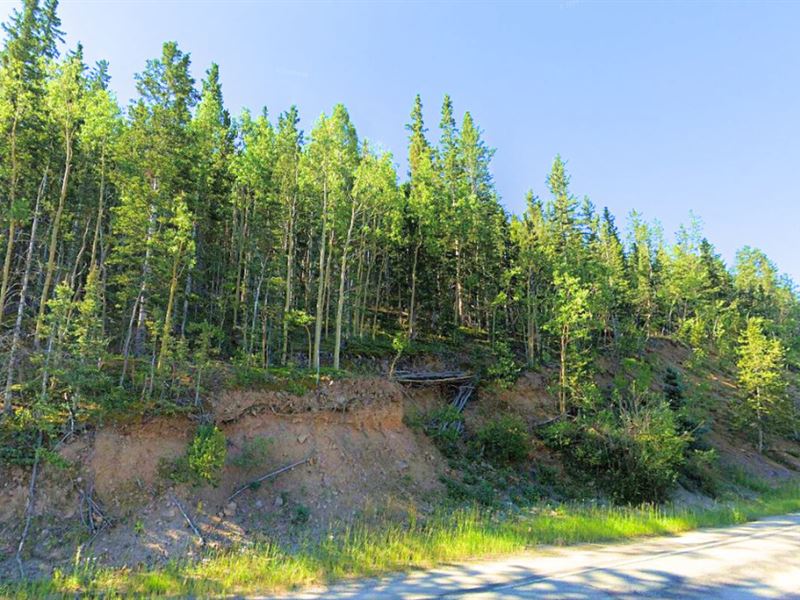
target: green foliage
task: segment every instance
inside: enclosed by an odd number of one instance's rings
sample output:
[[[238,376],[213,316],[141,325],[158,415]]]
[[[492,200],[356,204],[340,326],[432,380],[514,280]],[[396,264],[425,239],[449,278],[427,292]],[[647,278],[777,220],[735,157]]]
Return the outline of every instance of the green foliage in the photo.
[[[664,395],[671,409],[675,411],[681,410],[685,404],[685,387],[678,371],[669,365],[665,372],[663,390],[664,388]]]
[[[176,483],[190,483],[194,485],[210,484],[217,487],[227,456],[227,443],[224,435],[216,426],[205,424],[199,426],[192,439],[185,454],[174,460],[163,460],[158,464],[159,475]]]
[[[394,573],[400,568],[423,568],[478,558],[521,553],[532,547],[618,541],[646,536],[672,535],[703,527],[723,527],[767,516],[796,512],[800,507],[800,493],[794,481],[750,499],[736,497],[725,503],[703,508],[667,505],[663,507],[648,505],[637,507],[548,503],[525,510],[505,513],[471,506],[455,510],[446,507],[411,523],[358,523],[340,532],[334,532],[296,548],[285,548],[272,542],[215,553],[200,561],[172,561],[160,566],[135,569],[102,568],[91,562],[77,561],[72,570],[55,570],[52,575],[36,581],[3,581],[0,585],[0,596],[12,598],[60,597],[65,594],[98,597],[205,597],[276,593],[311,585],[330,585],[335,580]]]
[[[395,353],[391,363],[389,371],[391,376],[393,374],[397,363],[403,354],[408,351],[411,345],[410,337],[407,331],[398,331],[392,339],[391,346]]]
[[[36,423],[29,411],[19,410],[10,417],[0,419],[0,465],[31,466],[35,459],[38,435],[38,428]]]
[[[423,419],[425,433],[430,436],[445,455],[453,455],[456,451],[456,447],[460,438],[459,424],[463,424],[463,416],[454,406],[448,405],[447,406],[434,410],[425,415]]]
[[[471,474],[467,474],[462,481],[448,477],[442,477],[441,480],[445,485],[449,498],[459,503],[476,503],[483,506],[496,506],[498,502],[498,490],[492,483],[486,479]]]
[[[704,450],[693,448],[689,445],[686,452],[685,462],[681,468],[680,478],[683,485],[689,489],[695,489],[702,493],[711,497],[718,497],[721,493],[723,486],[723,482],[719,472],[719,459],[717,451],[712,448]]]
[[[295,525],[304,525],[309,521],[310,517],[310,509],[306,506],[302,504],[298,504],[295,508],[291,519],[291,523]]]
[[[493,419],[477,432],[477,440],[485,456],[491,461],[501,465],[514,463],[523,460],[528,454],[530,443],[526,424],[521,418],[515,415],[504,415]]]
[[[782,377],[785,366],[785,352],[780,340],[768,337],[764,331],[765,325],[763,318],[753,317],[748,320],[746,328],[741,337],[738,351],[739,359],[737,363],[739,382],[744,394],[742,401],[739,405],[739,416],[745,424],[754,428],[757,432],[759,453],[764,451],[765,430],[771,424],[777,424],[779,417],[788,417],[790,421],[794,416],[790,411],[791,406],[785,393],[787,381]]]
[[[489,379],[498,383],[503,388],[507,389],[513,386],[519,373],[520,368],[517,364],[513,353],[508,343],[499,339],[492,347],[492,363],[487,367],[486,373]]]
[[[561,451],[576,477],[583,477],[593,482],[616,502],[636,504],[642,502],[663,500],[676,482],[684,460],[687,437],[677,432],[673,413],[665,403],[655,402],[638,408],[635,412],[624,412],[619,416],[606,412],[574,421],[560,421],[548,427],[543,437],[551,447]]]
[[[225,436],[215,425],[200,425],[189,447],[187,454],[187,466],[195,481],[217,485],[227,456],[227,448]]]

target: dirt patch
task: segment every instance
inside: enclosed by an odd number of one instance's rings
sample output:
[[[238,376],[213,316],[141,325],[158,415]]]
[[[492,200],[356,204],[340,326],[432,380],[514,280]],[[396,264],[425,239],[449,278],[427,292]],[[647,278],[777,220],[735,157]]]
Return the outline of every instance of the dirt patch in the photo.
[[[157,488],[164,485],[159,476],[159,467],[162,463],[174,460],[185,453],[195,425],[186,419],[175,418],[171,419],[158,419],[145,423],[117,428],[104,429],[97,432],[88,465],[88,475],[101,502],[116,516],[126,515],[135,510],[147,498],[157,492]]]
[[[521,374],[509,389],[505,389],[495,386],[479,390],[476,398],[470,401],[464,412],[465,424],[468,430],[477,431],[491,419],[504,414],[514,414],[523,418],[532,430],[537,425],[552,419],[558,415],[557,401],[547,390],[547,375],[537,372],[528,371]]]
[[[344,412],[391,402],[400,402],[402,391],[397,385],[383,378],[366,377],[355,379],[322,381],[317,389],[299,395],[286,391],[254,390],[229,390],[221,393],[211,401],[212,407],[216,420],[223,423],[234,421],[247,414],[257,414],[263,412],[271,412],[275,414],[293,414],[330,411]]]

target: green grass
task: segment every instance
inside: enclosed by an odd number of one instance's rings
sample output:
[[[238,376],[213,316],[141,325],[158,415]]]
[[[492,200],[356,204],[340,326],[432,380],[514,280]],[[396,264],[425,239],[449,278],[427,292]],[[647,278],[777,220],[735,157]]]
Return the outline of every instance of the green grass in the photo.
[[[512,515],[500,515],[475,508],[440,514],[408,525],[357,526],[288,552],[272,544],[216,553],[199,562],[175,561],[162,568],[147,570],[112,569],[93,567],[91,562],[77,560],[71,573],[57,572],[50,579],[14,584],[0,584],[0,598],[73,597],[77,594],[85,595],[153,597],[217,596],[253,592],[268,593],[359,576],[372,576],[414,568],[423,568],[446,562],[505,555],[528,550],[538,545],[564,545],[585,542],[609,542],[645,536],[674,534],[698,528],[731,525],[770,515],[800,511],[800,485],[794,483],[766,492],[757,500],[734,500],[710,509],[696,509],[674,506],[626,508],[578,505],[540,506]]]

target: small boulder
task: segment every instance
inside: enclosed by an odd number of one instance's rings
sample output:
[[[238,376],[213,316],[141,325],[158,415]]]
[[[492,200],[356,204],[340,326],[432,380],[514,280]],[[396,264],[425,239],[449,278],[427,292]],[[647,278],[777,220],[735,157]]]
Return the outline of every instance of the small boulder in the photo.
[[[283,506],[284,502],[283,497],[281,496],[277,496],[275,499],[274,504],[276,507],[280,507]]]
[[[237,506],[236,502],[232,501],[227,504],[223,510],[224,517],[231,517],[235,516],[237,510]]]

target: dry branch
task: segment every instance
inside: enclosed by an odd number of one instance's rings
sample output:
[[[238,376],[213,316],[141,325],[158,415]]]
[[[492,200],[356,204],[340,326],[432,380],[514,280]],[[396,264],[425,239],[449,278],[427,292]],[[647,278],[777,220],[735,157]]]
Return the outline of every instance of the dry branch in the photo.
[[[398,371],[394,373],[394,379],[400,383],[404,383],[424,385],[437,385],[451,383],[461,383],[472,379],[472,374],[462,371],[424,372]]]
[[[201,545],[205,545],[205,539],[201,532],[194,522],[185,510],[179,500],[173,494],[172,498],[173,502],[179,510],[193,532],[199,538]]]
[[[19,570],[21,579],[25,579],[25,573],[23,563],[21,558],[25,543],[30,527],[33,512],[35,489],[42,447],[42,432],[39,431],[36,453],[32,470],[30,483],[26,505],[25,516],[25,522],[16,553],[15,557]]]
[[[262,482],[310,461],[312,457],[310,456],[298,462],[283,467],[252,481],[237,489],[232,495],[227,498],[227,502],[229,502],[254,485]]]

